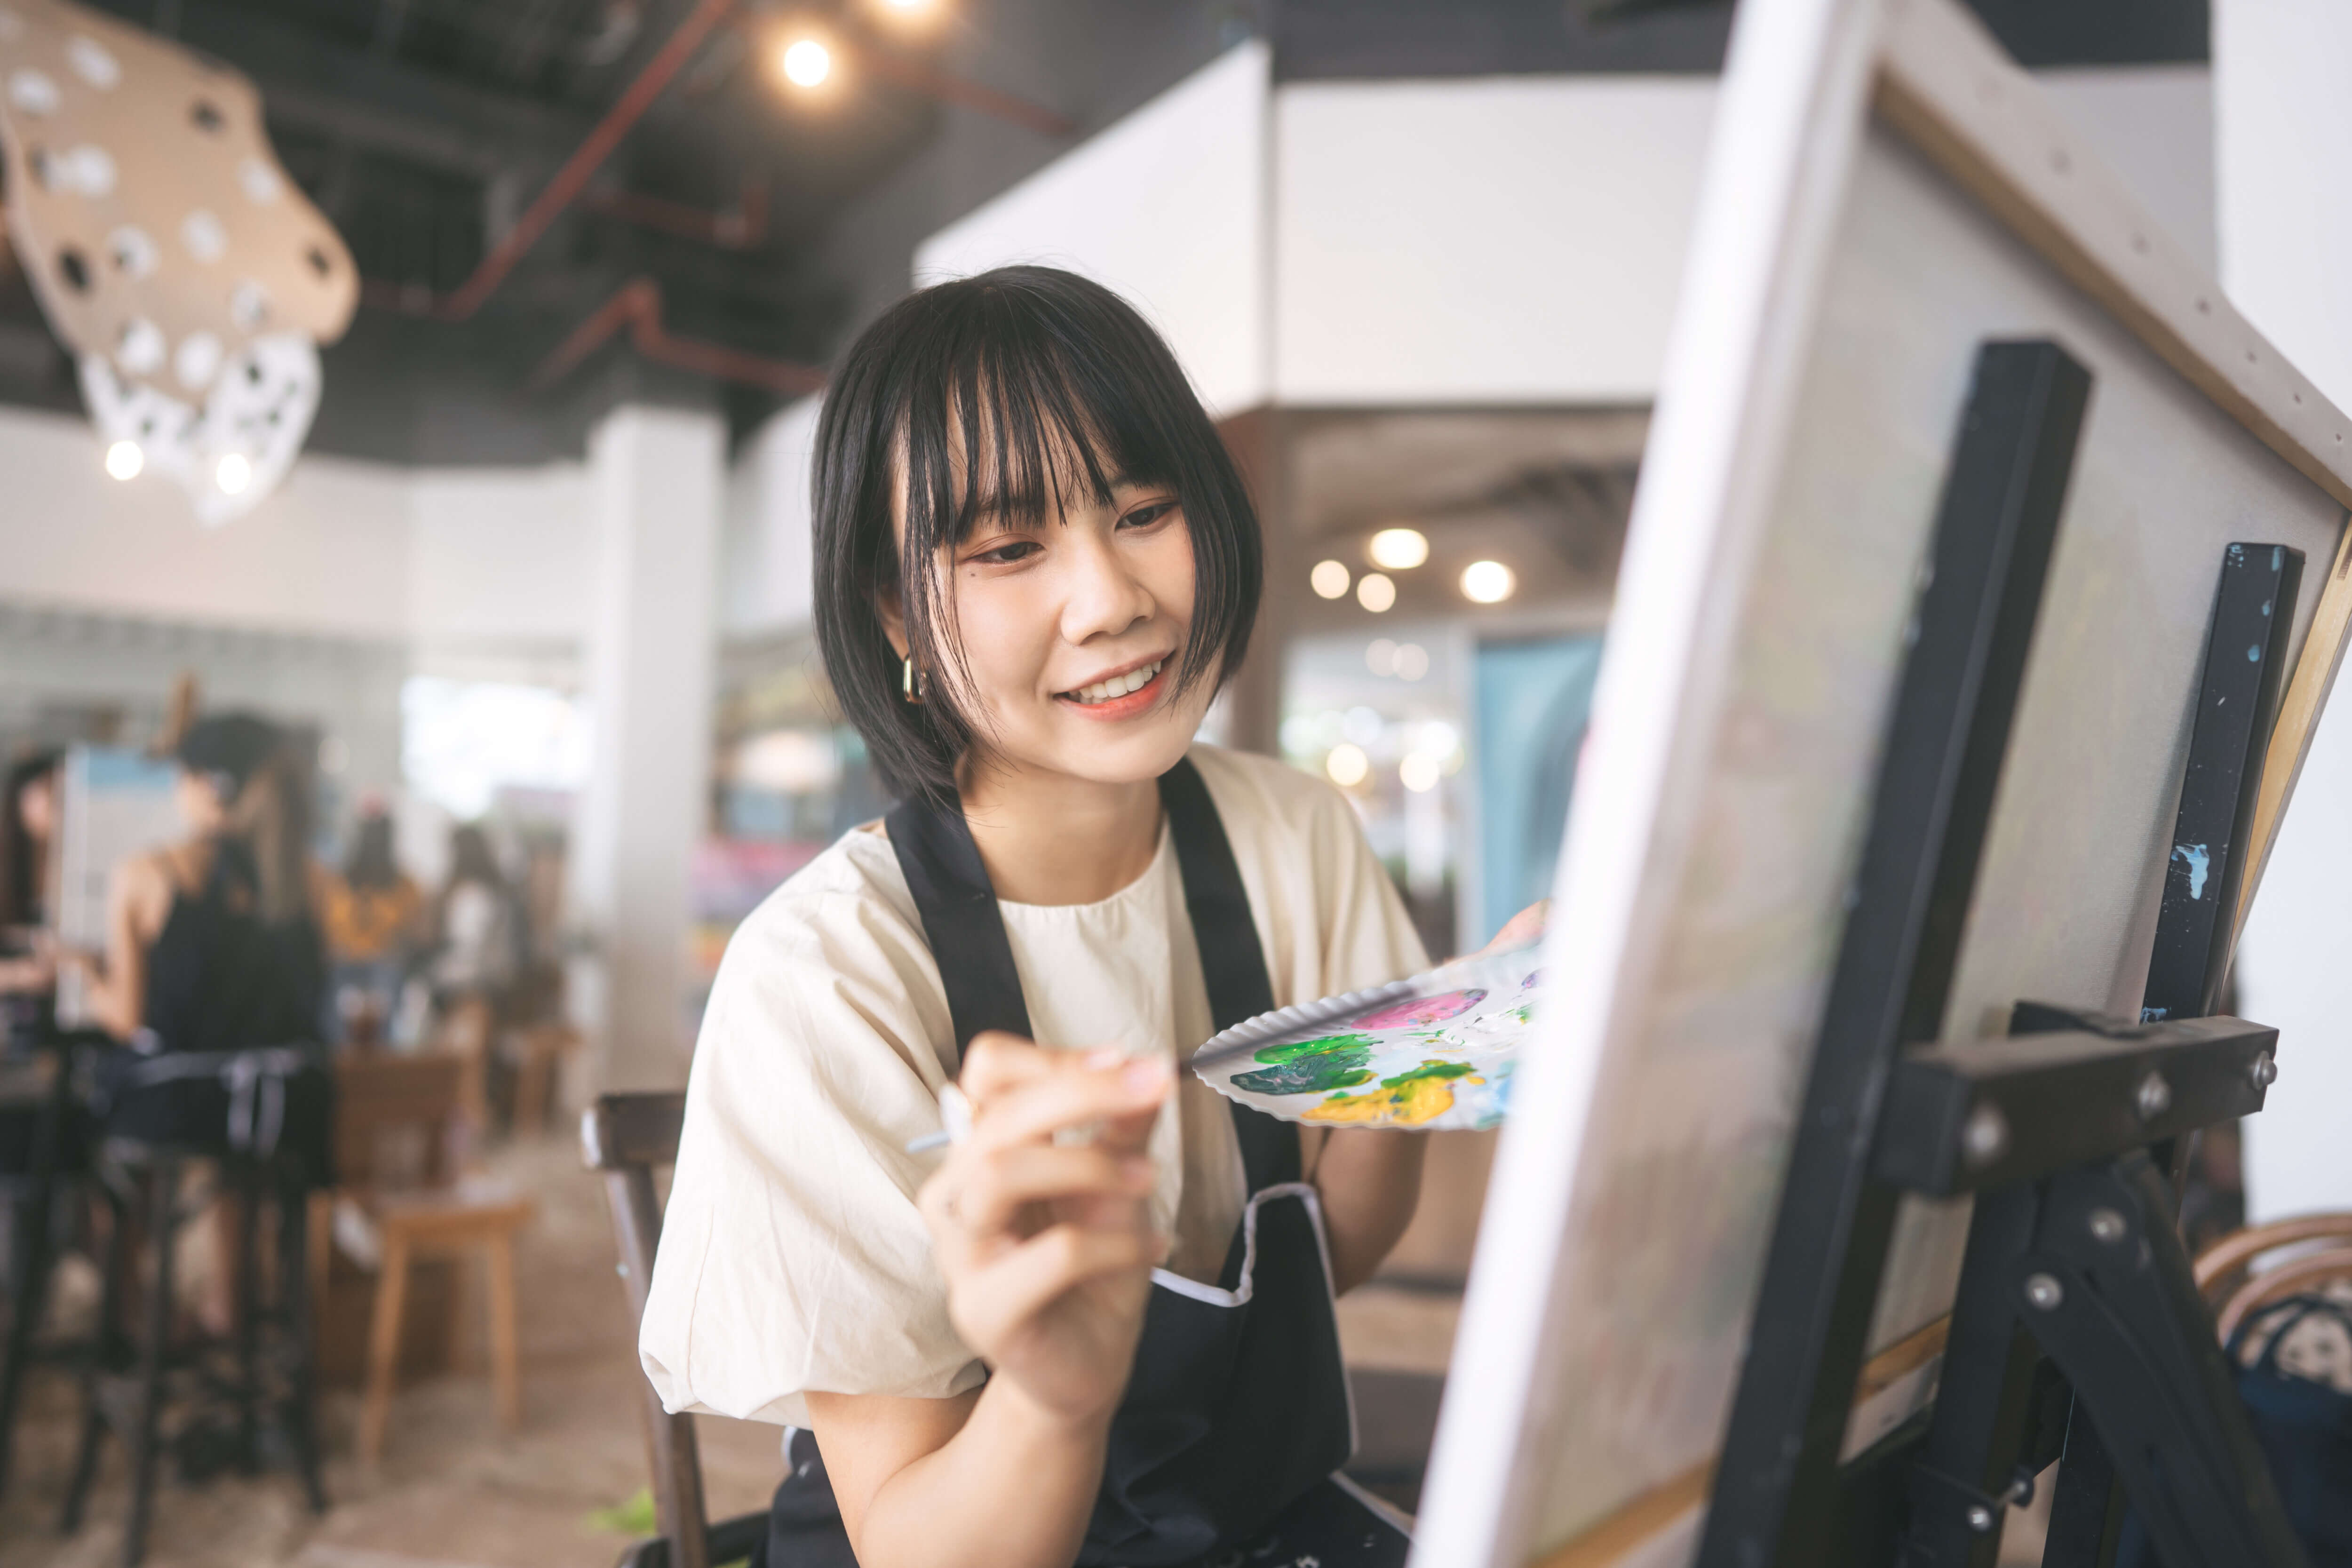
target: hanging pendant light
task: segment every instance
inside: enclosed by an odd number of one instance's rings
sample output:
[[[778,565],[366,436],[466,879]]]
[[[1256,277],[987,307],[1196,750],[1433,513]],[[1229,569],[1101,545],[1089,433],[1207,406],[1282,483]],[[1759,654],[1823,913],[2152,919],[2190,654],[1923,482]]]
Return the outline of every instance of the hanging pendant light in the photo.
[[[262,501],[290,468],[316,413],[321,381],[317,346],[341,336],[357,300],[354,264],[338,234],[284,173],[265,135],[259,95],[247,79],[126,23],[68,0],[0,0],[0,156],[5,156],[8,231],[47,321],[76,356],[83,397],[115,478],[157,473],[181,484],[204,524],[221,524]]]

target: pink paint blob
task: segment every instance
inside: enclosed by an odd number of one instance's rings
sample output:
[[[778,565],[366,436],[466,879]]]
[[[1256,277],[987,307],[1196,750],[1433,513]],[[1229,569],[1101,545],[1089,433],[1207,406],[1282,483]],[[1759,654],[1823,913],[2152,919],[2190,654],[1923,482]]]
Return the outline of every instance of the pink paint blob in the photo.
[[[1473,1008],[1488,994],[1485,988],[1473,988],[1443,994],[1433,997],[1408,999],[1349,1019],[1349,1027],[1356,1029],[1382,1029],[1432,1026],[1454,1017]]]

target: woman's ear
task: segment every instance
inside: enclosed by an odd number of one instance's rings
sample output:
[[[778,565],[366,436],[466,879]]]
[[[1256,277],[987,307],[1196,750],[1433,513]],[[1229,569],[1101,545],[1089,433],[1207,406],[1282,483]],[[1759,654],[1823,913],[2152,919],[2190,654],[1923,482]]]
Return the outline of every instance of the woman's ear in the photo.
[[[903,607],[898,588],[892,585],[878,589],[875,594],[874,606],[877,616],[896,654],[903,659],[908,656],[910,645],[907,632]]]

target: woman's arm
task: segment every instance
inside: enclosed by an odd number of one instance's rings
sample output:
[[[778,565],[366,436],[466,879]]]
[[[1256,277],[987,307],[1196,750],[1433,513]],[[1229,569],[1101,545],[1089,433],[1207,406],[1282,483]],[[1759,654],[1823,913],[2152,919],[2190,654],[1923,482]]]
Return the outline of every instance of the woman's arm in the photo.
[[[142,1027],[147,951],[162,927],[159,907],[167,912],[171,892],[170,874],[158,856],[139,856],[118,864],[110,882],[105,961],[102,967],[90,963],[85,955],[75,960],[83,977],[85,1003],[89,1016],[105,1031],[127,1042]]]
[[[1150,1231],[1143,1200],[1154,1180],[1145,1141],[1172,1081],[1167,1062],[1050,1053],[996,1034],[974,1040],[960,1081],[973,1110],[972,1131],[921,1190],[920,1204],[948,1286],[950,1321],[992,1373],[981,1390],[941,1400],[809,1394],[810,1417],[859,1563],[871,1568],[1067,1568],[1078,1551],[1099,1489],[1110,1422],[1129,1379],[1154,1264],[1165,1254],[1165,1239]],[[1099,1130],[1089,1143],[1055,1143],[1058,1131],[1092,1126]]]

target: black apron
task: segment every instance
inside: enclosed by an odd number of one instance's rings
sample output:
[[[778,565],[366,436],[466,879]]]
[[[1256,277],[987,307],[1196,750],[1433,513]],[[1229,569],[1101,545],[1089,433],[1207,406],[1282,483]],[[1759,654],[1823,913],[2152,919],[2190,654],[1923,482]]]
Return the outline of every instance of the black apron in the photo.
[[[1113,1418],[1101,1491],[1076,1563],[1082,1568],[1171,1568],[1201,1563],[1289,1561],[1305,1552],[1329,1568],[1398,1568],[1409,1541],[1363,1494],[1334,1476],[1354,1449],[1353,1420],[1315,1194],[1302,1181],[1296,1128],[1235,1103],[1231,1108],[1250,1194],[1216,1287],[1157,1270],[1127,1392]],[[888,815],[887,830],[941,973],[960,1055],[976,1034],[991,1028],[1031,1036],[1024,999],[995,896],[960,808],[909,801]],[[1225,1028],[1274,1007],[1264,956],[1231,847],[1199,772],[1184,760],[1160,780],[1216,1028]],[[773,1503],[764,1568],[846,1568],[855,1562],[812,1436],[793,1430],[786,1441],[791,1468]]]

